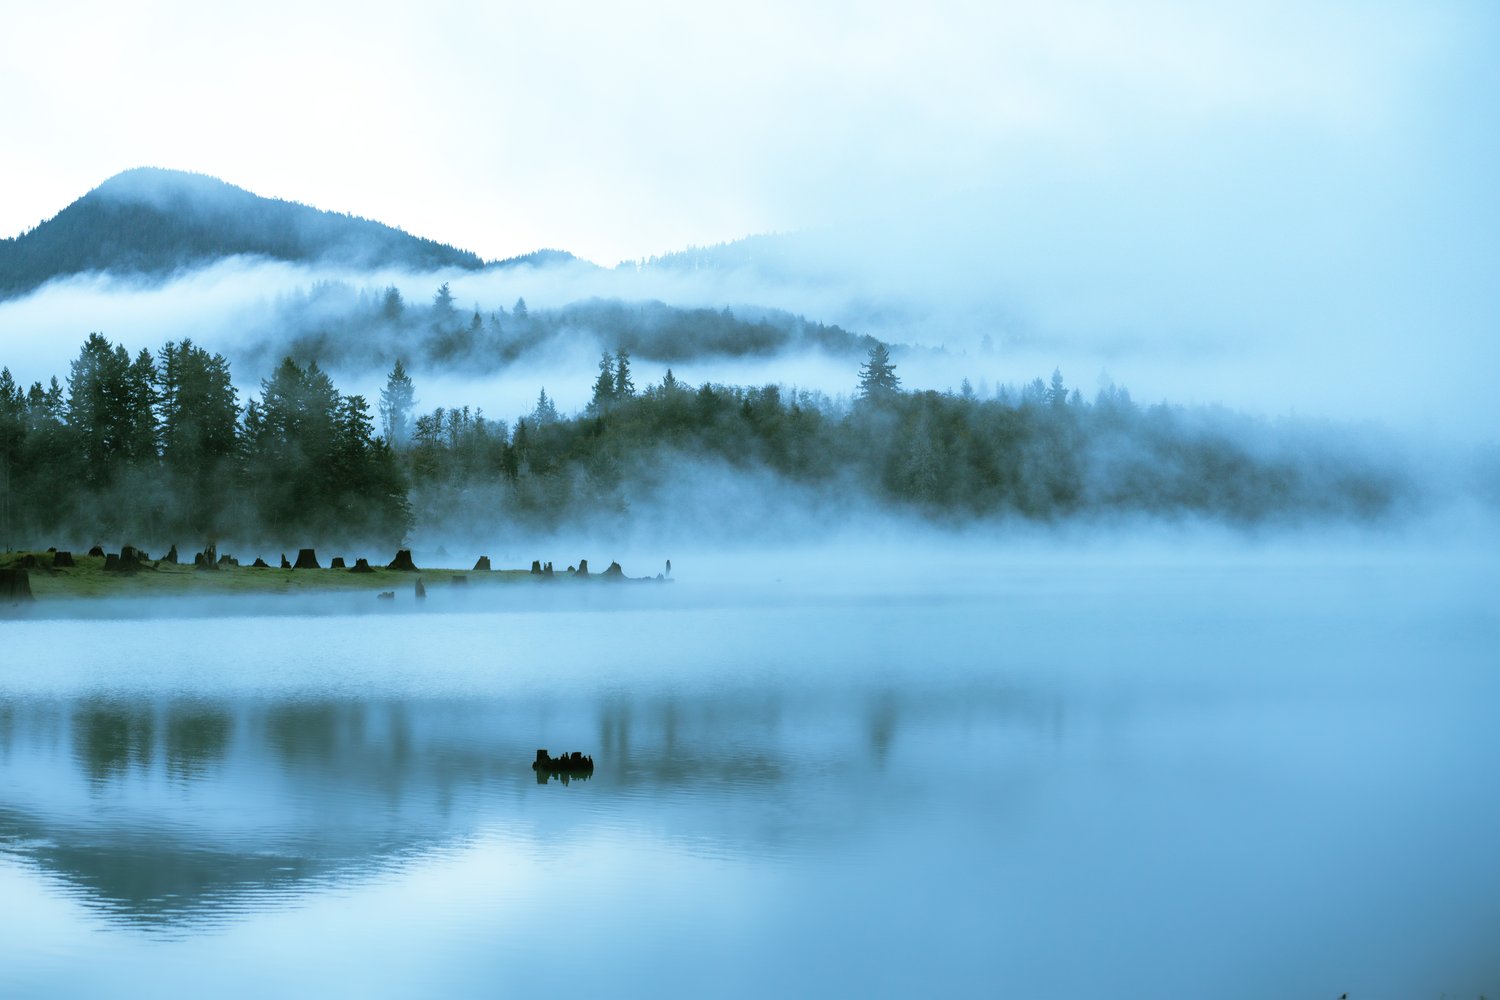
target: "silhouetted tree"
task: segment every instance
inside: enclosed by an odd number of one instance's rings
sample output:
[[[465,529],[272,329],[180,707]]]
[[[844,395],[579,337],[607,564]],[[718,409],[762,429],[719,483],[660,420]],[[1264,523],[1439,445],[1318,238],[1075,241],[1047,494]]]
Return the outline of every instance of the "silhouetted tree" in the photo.
[[[891,362],[887,348],[883,343],[877,343],[871,350],[867,362],[861,366],[859,377],[859,394],[862,399],[877,399],[887,397],[899,391],[900,379],[895,374],[895,365]]]
[[[415,404],[414,385],[407,373],[401,359],[397,358],[387,380],[387,384],[380,394],[379,411],[384,439],[393,447],[399,447],[405,442],[410,424],[411,414]]]

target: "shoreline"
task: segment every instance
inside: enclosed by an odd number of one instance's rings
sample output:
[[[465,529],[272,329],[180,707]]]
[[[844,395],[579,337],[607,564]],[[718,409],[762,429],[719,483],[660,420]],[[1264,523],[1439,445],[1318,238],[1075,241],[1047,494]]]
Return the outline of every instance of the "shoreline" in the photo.
[[[0,554],[0,576],[11,570],[22,573],[31,597],[0,593],[0,609],[33,602],[50,604],[103,598],[338,593],[369,593],[372,597],[389,592],[410,593],[419,581],[425,591],[568,582],[641,583],[667,582],[665,577],[626,577],[615,563],[606,573],[589,572],[575,573],[572,567],[552,573],[528,569],[469,569],[438,567],[392,569],[381,566],[368,569],[260,567],[222,563],[208,569],[190,563],[144,560],[127,570],[106,570],[106,564],[117,556],[72,555],[72,566],[53,566],[53,551],[20,550]]]

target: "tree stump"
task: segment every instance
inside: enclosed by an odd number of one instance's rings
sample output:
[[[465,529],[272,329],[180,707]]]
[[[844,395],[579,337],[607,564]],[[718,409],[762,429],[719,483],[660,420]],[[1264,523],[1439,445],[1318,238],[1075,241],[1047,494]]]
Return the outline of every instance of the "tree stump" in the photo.
[[[103,568],[104,572],[116,573],[122,571],[121,561],[119,555],[115,553],[110,553],[105,556],[105,564]]]
[[[343,557],[335,557],[331,560],[330,569],[346,569],[346,564]]]
[[[622,568],[617,561],[612,561],[610,565],[600,577],[604,579],[615,580],[621,580],[625,579]]]
[[[34,601],[34,597],[29,584],[29,573],[23,568],[13,568],[0,569],[0,603],[9,604],[17,604]]]
[[[375,571],[370,566],[366,558],[357,558],[355,565],[349,571],[355,573],[372,573]]]
[[[88,552],[89,557],[105,558],[106,554],[100,545],[94,545]]]
[[[296,562],[293,567],[295,569],[320,569],[321,567],[318,562],[313,548],[303,548],[299,550]]]
[[[280,569],[291,569],[292,565],[288,560],[284,552],[282,553],[280,559]]]
[[[544,572],[540,560],[533,560],[530,572],[535,575],[540,575]]]
[[[414,592],[416,599],[425,599],[426,595],[426,591],[422,581],[419,577],[415,582]]]
[[[413,561],[410,550],[406,549],[400,549],[391,563],[387,565],[386,569],[413,572],[419,572]]]
[[[268,563],[261,557],[257,556],[257,557],[252,564],[252,568],[270,568]]]
[[[587,577],[589,574],[587,559],[581,559],[576,570],[576,575],[582,577]]]
[[[177,548],[173,543],[164,559],[164,561],[174,565],[178,563],[179,559]]]
[[[75,562],[70,551],[62,551],[60,550],[53,553],[53,568],[71,568],[75,566]]]
[[[490,560],[488,556],[480,556],[472,570],[478,572],[490,572],[492,568]]]

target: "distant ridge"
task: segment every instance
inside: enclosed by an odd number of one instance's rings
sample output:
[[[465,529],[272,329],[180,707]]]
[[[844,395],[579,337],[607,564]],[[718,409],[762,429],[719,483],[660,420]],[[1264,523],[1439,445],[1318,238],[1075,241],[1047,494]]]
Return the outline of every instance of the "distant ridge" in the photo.
[[[265,198],[207,175],[154,168],[136,168],[116,175],[35,228],[15,238],[0,240],[0,299],[26,293],[57,277],[90,272],[160,276],[240,254],[298,263],[330,263],[356,267],[401,267],[419,270],[454,268],[477,270],[485,266],[479,256],[363,218],[319,210],[293,202]],[[562,251],[543,251],[514,260],[522,264],[573,258]]]

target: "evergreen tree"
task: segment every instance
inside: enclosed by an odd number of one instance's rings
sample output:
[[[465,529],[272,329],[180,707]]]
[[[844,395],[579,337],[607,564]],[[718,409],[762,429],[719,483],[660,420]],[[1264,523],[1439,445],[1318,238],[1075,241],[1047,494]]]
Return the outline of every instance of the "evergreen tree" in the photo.
[[[599,373],[593,386],[593,392],[588,411],[596,414],[605,412],[611,407],[616,397],[616,381],[614,360],[610,353],[606,351],[602,355],[599,365]]]
[[[409,429],[411,414],[416,402],[414,395],[414,384],[407,374],[401,359],[397,358],[387,380],[387,386],[380,392],[379,412],[383,435],[386,441],[394,448],[405,443]]]
[[[895,374],[895,366],[890,360],[888,349],[883,343],[878,343],[871,349],[868,361],[861,367],[859,375],[859,398],[868,400],[886,398],[899,392],[900,380]]]
[[[543,386],[540,392],[536,405],[531,415],[533,422],[538,426],[544,426],[558,421],[559,415],[555,407],[554,401],[548,397]]]
[[[381,307],[381,314],[384,319],[390,322],[397,322],[401,319],[404,312],[405,305],[399,290],[394,286],[388,286],[384,292]]]
[[[622,347],[617,351],[615,375],[615,399],[623,399],[633,396],[635,392],[635,387],[631,376],[629,355],[626,349]]]

